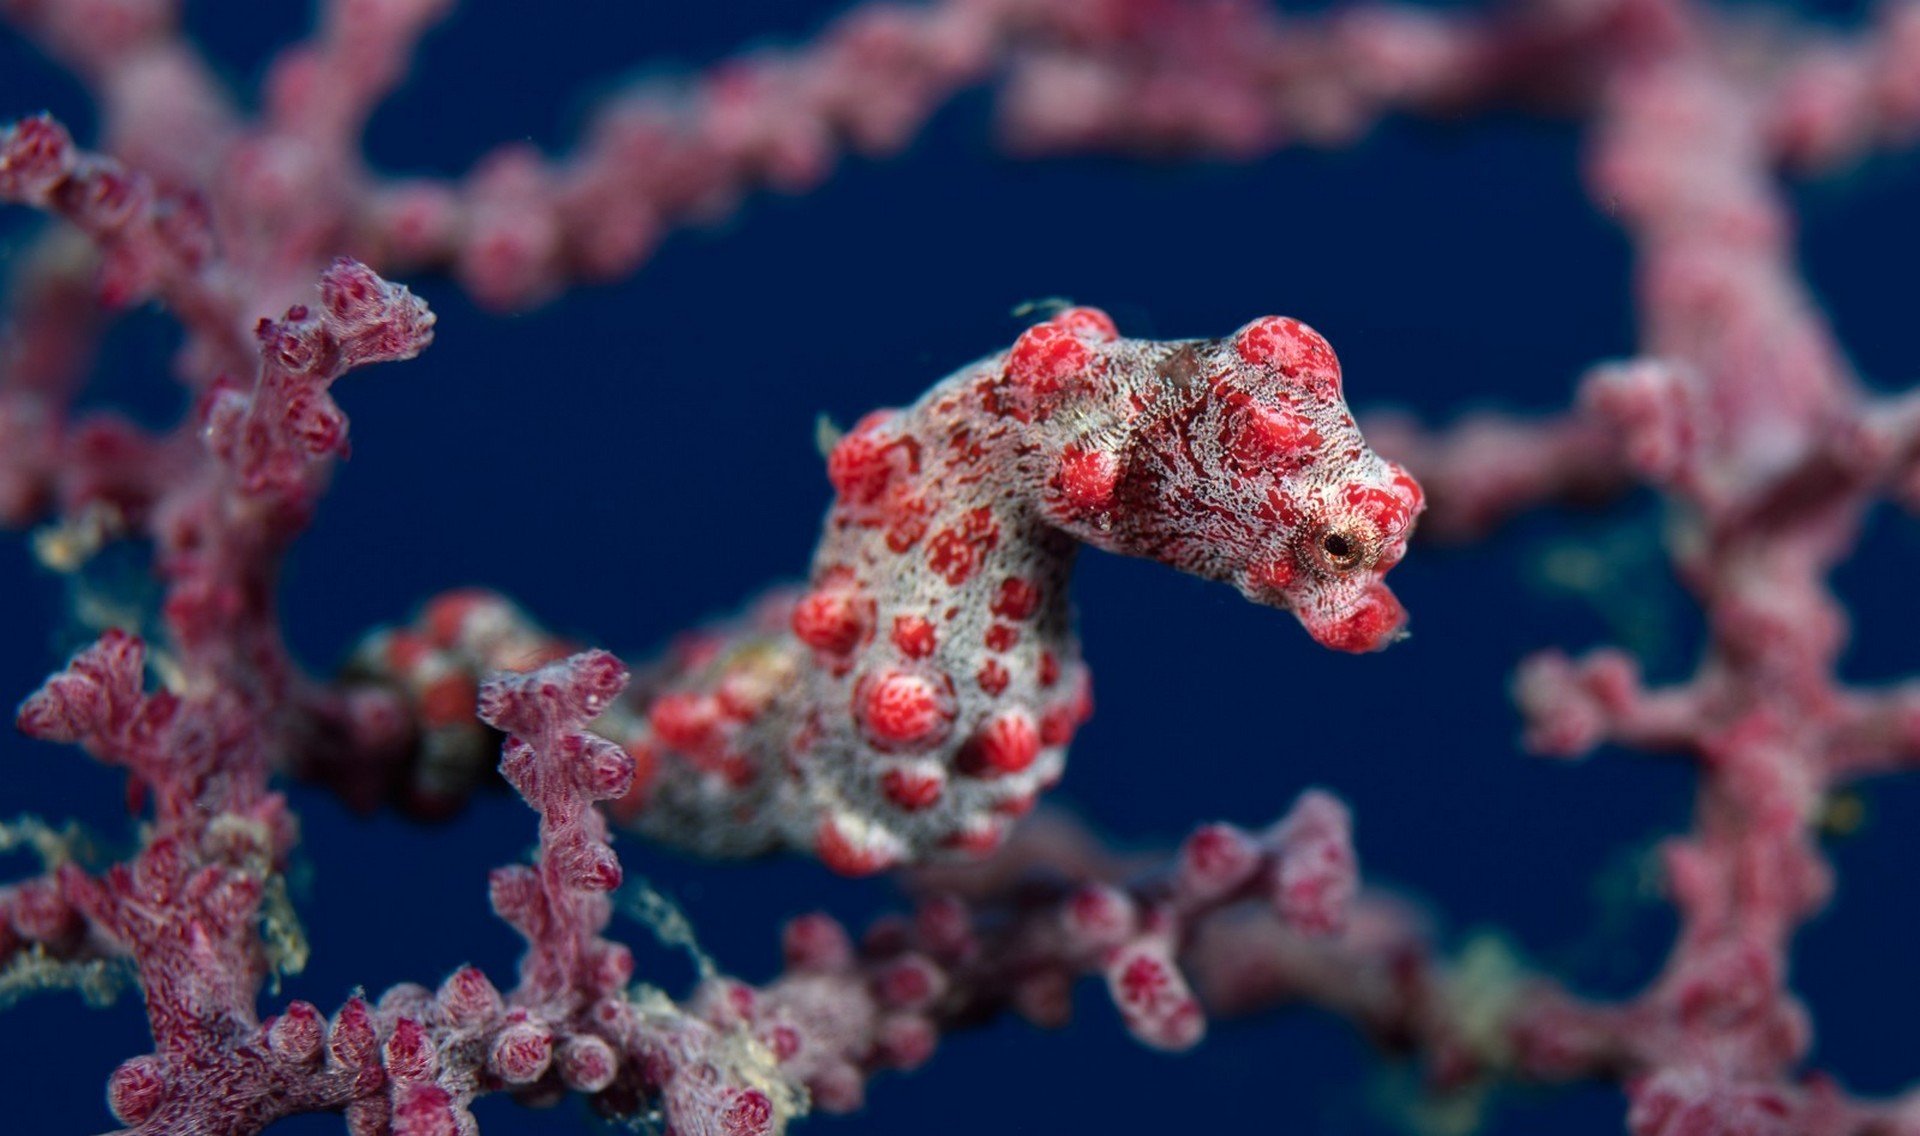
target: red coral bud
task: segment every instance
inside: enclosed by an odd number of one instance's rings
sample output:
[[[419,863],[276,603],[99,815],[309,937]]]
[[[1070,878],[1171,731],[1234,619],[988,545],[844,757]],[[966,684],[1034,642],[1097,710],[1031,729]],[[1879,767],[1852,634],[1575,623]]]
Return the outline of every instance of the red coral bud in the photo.
[[[1004,692],[1010,683],[1011,677],[1005,665],[996,659],[988,659],[980,667],[975,676],[976,683],[983,692],[996,697]]]
[[[556,1065],[562,1079],[570,1089],[587,1093],[597,1093],[608,1087],[613,1081],[619,1070],[619,1061],[614,1049],[604,1040],[592,1034],[580,1034],[568,1038],[557,1051]]]
[[[952,722],[954,710],[949,686],[924,674],[906,671],[889,671],[867,676],[856,686],[854,714],[868,742],[884,752],[914,751],[931,747],[944,738]]]
[[[1119,478],[1119,461],[1114,455],[1103,450],[1091,450],[1069,447],[1063,452],[1052,486],[1068,516],[1081,516],[1105,510],[1111,503]]]
[[[1120,949],[1104,970],[1109,990],[1131,1033],[1144,1044],[1162,1050],[1182,1050],[1194,1046],[1204,1034],[1205,1022],[1200,1005],[1170,957],[1165,945],[1155,941],[1133,943]]]
[[[1074,307],[1063,310],[1053,317],[1052,322],[1084,341],[1096,343],[1110,343],[1118,339],[1117,326],[1109,315],[1101,309],[1090,307]]]
[[[333,1060],[349,1070],[358,1070],[377,1062],[378,1040],[367,1003],[357,997],[349,1000],[335,1017],[329,1038],[328,1047]]]
[[[1405,533],[1411,525],[1412,515],[1404,495],[1394,489],[1370,485],[1353,484],[1346,487],[1342,495],[1344,503],[1357,515],[1370,521],[1383,540],[1392,541]]]
[[[1235,337],[1236,348],[1242,359],[1250,363],[1271,366],[1287,378],[1303,380],[1318,388],[1318,392],[1330,396],[1338,393],[1341,374],[1340,364],[1331,346],[1324,337],[1300,321],[1287,317],[1263,317],[1242,328]]]
[[[589,650],[523,674],[498,674],[489,679],[480,690],[478,712],[483,720],[498,729],[527,737],[539,737],[545,727],[578,728],[603,714],[624,687],[629,674],[625,665],[605,650]]]
[[[319,288],[322,306],[333,321],[353,325],[379,320],[390,306],[391,298],[386,285],[370,268],[346,258],[335,260],[322,275]],[[303,307],[289,313],[290,318],[303,319],[307,314]]]
[[[946,778],[937,766],[921,767],[890,767],[881,776],[881,791],[891,803],[905,810],[916,811],[929,808],[938,803],[944,792]]]
[[[1077,950],[1091,954],[1117,946],[1135,933],[1137,926],[1137,908],[1133,900],[1117,888],[1102,883],[1083,886],[1071,896],[1062,910],[1063,929],[1073,938]]]
[[[77,161],[71,137],[61,124],[47,114],[19,120],[0,134],[0,198],[21,204],[44,205],[55,188],[69,176]]]
[[[1259,849],[1248,835],[1227,824],[1210,824],[1202,827],[1189,836],[1180,851],[1178,885],[1182,895],[1201,902],[1210,902],[1231,893],[1251,878],[1260,861]]]
[[[27,879],[14,887],[10,915],[11,928],[28,941],[48,944],[60,942],[78,931],[82,925],[80,916],[67,901],[52,879]]]
[[[41,689],[22,703],[16,723],[24,733],[43,740],[70,743],[125,723],[140,702],[145,659],[145,644],[137,637],[114,628],[104,633],[97,642],[72,656],[66,670],[49,678]]]
[[[413,358],[431,342],[435,318],[424,303],[404,287],[384,280],[365,265],[344,257],[335,261],[322,275],[320,291],[329,331],[338,340],[343,358],[351,365]]]
[[[1003,579],[990,606],[990,610],[996,615],[1015,622],[1023,621],[1029,618],[1038,610],[1040,598],[1039,589],[1035,584],[1023,578],[1011,576]]]
[[[465,641],[469,629],[483,622],[492,622],[488,616],[499,617],[511,613],[510,605],[497,594],[484,589],[470,588],[443,593],[429,602],[423,610],[420,621],[430,642],[435,646],[444,649],[458,646]]]
[[[153,191],[149,180],[141,175],[103,164],[76,170],[76,175],[60,183],[53,194],[59,208],[67,212],[80,227],[97,233],[110,234],[122,231],[152,203]],[[117,269],[128,277],[120,288],[103,281],[104,300],[111,304],[132,298],[134,292],[143,291],[152,268],[145,253],[125,246],[109,247],[102,275],[111,276]]]
[[[898,839],[856,817],[836,815],[823,819],[815,833],[815,851],[825,865],[838,874],[854,877],[873,874],[893,866],[901,859]]]
[[[622,881],[623,872],[617,857],[609,846],[577,829],[572,829],[553,843],[547,854],[552,856],[563,882],[569,887],[591,892],[609,892],[617,889]]]
[[[263,319],[255,330],[261,356],[266,363],[286,373],[279,381],[317,381],[316,372],[333,366],[337,361],[331,336],[323,329],[295,322],[279,322]],[[289,379],[285,376],[306,376],[306,379]]]
[[[803,1043],[799,1032],[790,1026],[778,1025],[766,1030],[761,1039],[778,1062],[786,1063],[801,1051]]]
[[[739,1092],[721,1117],[721,1131],[724,1136],[771,1136],[775,1128],[772,1102],[763,1092],[749,1089]]]
[[[863,604],[855,591],[848,587],[828,585],[814,590],[801,598],[795,606],[791,618],[792,629],[798,638],[812,648],[830,654],[845,655],[857,647],[869,630],[871,604]]]
[[[407,1084],[396,1092],[390,1121],[392,1136],[458,1136],[462,1130],[461,1118],[450,1093],[439,1084]]]
[[[434,997],[447,1024],[456,1029],[479,1029],[497,1017],[504,1006],[498,991],[478,967],[462,967],[449,975]]]
[[[1261,405],[1249,401],[1238,408],[1230,428],[1227,452],[1239,468],[1247,471],[1278,470],[1310,458],[1324,440],[1307,418],[1291,408]]]
[[[937,532],[927,546],[927,564],[930,570],[954,587],[962,586],[977,569],[986,555],[998,545],[1000,538],[999,528],[988,508],[983,507],[968,511],[960,521]]]
[[[1041,748],[1040,732],[1029,713],[1017,709],[999,713],[986,722],[963,750],[959,758],[962,770],[979,775],[996,775],[1018,773],[1031,766]]]
[[[272,1021],[267,1031],[268,1047],[275,1056],[290,1065],[301,1066],[310,1065],[319,1059],[325,1040],[326,1027],[318,1009],[310,1003],[298,1001],[289,1004],[283,1012]]]
[[[351,1102],[345,1109],[345,1119],[348,1136],[392,1136],[391,1117],[391,1103],[386,1096],[363,1096]]]
[[[1279,860],[1272,897],[1279,914],[1297,929],[1310,934],[1332,934],[1344,928],[1351,903],[1358,888],[1358,872],[1351,837],[1351,822],[1346,806],[1329,793],[1313,790],[1304,793],[1274,830],[1271,841],[1278,850]]]
[[[571,707],[583,723],[591,721],[606,711],[627,684],[630,674],[624,663],[610,652],[595,649],[574,655],[562,663],[567,675]]]
[[[791,920],[784,926],[782,939],[784,959],[787,967],[797,972],[828,974],[844,972],[852,967],[854,955],[852,942],[843,925],[825,913],[810,913]]]
[[[418,1021],[403,1017],[397,1021],[383,1048],[382,1062],[390,1078],[397,1082],[429,1080],[437,1074],[439,1063],[435,1048]]]
[[[880,436],[894,416],[892,412],[880,411],[867,416],[836,444],[827,461],[828,477],[839,499],[852,504],[869,505],[878,500],[895,474],[891,445]]]
[[[903,615],[895,618],[890,635],[891,642],[907,658],[917,660],[931,657],[937,646],[937,635],[935,627],[928,619],[915,615]]]
[[[628,791],[634,781],[636,766],[632,754],[620,746],[596,735],[585,735],[580,738],[580,752],[575,767],[575,773],[582,791],[597,800],[617,799]]]
[[[168,1097],[170,1090],[168,1066],[164,1059],[156,1055],[146,1055],[130,1059],[117,1067],[109,1078],[107,1092],[109,1109],[120,1122],[131,1127],[138,1127],[153,1116]]]
[[[929,958],[916,954],[908,954],[886,964],[874,980],[874,986],[882,1004],[896,1010],[923,1010],[945,992],[946,976]]]
[[[543,1027],[530,1021],[521,1021],[508,1026],[498,1033],[489,1048],[487,1063],[488,1070],[508,1084],[523,1085],[537,1081],[548,1069],[553,1053],[552,1035]]]
[[[1008,408],[1023,420],[1043,418],[1050,413],[1057,397],[1073,378],[1088,371],[1095,359],[1094,353],[1081,338],[1059,320],[1033,325],[1021,335],[1009,353],[1005,376],[1014,393]]]

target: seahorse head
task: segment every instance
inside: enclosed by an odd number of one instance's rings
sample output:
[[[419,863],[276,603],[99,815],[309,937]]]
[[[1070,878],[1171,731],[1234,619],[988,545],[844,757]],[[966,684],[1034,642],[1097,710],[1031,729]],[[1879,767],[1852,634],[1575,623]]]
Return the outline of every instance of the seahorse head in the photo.
[[[1291,610],[1316,642],[1343,651],[1373,651],[1401,637],[1406,614],[1381,577],[1402,558],[1424,496],[1408,472],[1369,450],[1343,398],[1340,364],[1325,338],[1293,318],[1264,316],[1224,339],[1163,342],[1119,338],[1103,314],[1076,308],[1028,331],[1010,355],[1007,370],[1013,389],[1041,391],[1031,417],[1049,455],[1041,494],[1050,520],[1090,544],[1125,554],[1149,557],[1204,577],[1229,582],[1257,603]]]
[[[1252,601],[1291,609],[1314,640],[1346,652],[1374,650],[1402,637],[1406,613],[1381,578],[1404,556],[1415,520],[1425,505],[1422,490],[1406,470],[1374,453],[1364,441],[1343,398],[1341,366],[1326,339],[1295,319],[1268,316],[1244,327],[1230,341],[1234,363],[1213,396],[1220,406],[1227,479],[1237,471],[1257,482],[1274,525],[1229,579]]]

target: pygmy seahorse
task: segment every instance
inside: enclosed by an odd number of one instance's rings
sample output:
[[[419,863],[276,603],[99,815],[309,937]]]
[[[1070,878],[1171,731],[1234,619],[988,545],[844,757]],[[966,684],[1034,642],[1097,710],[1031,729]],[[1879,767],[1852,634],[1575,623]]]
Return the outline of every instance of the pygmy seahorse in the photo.
[[[1102,311],[1072,307],[1028,329],[1010,349],[961,368],[908,408],[873,412],[833,444],[826,466],[835,494],[805,591],[777,591],[735,622],[692,635],[635,683],[633,696],[595,725],[634,753],[641,775],[614,814],[646,834],[707,855],[752,855],[785,846],[811,850],[839,872],[866,874],[948,849],[985,853],[1062,773],[1067,743],[1091,710],[1089,678],[1073,633],[1067,579],[1078,544],[1156,560],[1237,587],[1250,601],[1291,610],[1315,641],[1343,652],[1376,650],[1402,635],[1404,612],[1381,578],[1403,555],[1423,494],[1408,472],[1368,450],[1343,399],[1341,368],[1326,339],[1293,318],[1262,317],[1222,340],[1125,340]],[[485,737],[471,720],[471,688],[485,670],[534,666],[569,650],[499,597],[466,591],[437,599],[413,627],[376,635],[361,653],[362,671],[401,681],[424,721],[422,776],[446,778]]]

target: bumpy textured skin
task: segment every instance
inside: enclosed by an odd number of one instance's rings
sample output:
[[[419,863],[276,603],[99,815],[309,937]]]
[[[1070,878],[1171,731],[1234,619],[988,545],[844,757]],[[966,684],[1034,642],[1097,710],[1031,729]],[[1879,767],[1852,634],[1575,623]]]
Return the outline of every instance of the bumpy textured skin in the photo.
[[[1292,610],[1317,642],[1344,651],[1376,650],[1400,636],[1405,614],[1380,577],[1402,557],[1423,493],[1405,471],[1368,450],[1342,397],[1340,365],[1325,339],[1293,318],[1263,317],[1224,339],[1161,342],[1120,338],[1105,313],[1074,307],[1028,329],[1009,350],[960,369],[908,408],[871,413],[832,447],[827,470],[836,495],[805,592],[775,594],[735,625],[694,638],[643,682],[637,700],[596,725],[629,747],[643,776],[618,811],[648,834],[711,855],[751,855],[783,846],[812,850],[838,871],[861,875],[951,849],[985,853],[1062,773],[1068,741],[1091,710],[1090,683],[1072,628],[1067,579],[1078,544],[1154,559],[1237,587],[1249,600]],[[566,651],[498,599],[465,594],[432,605],[414,632],[390,632],[363,651],[364,671],[400,678],[421,704],[429,729],[424,749],[435,763],[474,745],[465,693],[477,671],[538,664]],[[459,784],[458,760],[440,778]]]

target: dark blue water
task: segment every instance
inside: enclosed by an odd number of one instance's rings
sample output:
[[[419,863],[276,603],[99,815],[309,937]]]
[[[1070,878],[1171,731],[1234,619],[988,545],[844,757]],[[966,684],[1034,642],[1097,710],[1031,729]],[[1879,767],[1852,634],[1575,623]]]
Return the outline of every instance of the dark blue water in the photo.
[[[723,227],[678,235],[635,277],[512,319],[480,313],[442,280],[412,281],[440,313],[438,341],[420,361],[354,375],[336,392],[353,421],[354,452],[289,570],[284,604],[294,648],[314,668],[329,667],[359,634],[445,587],[480,582],[512,593],[552,626],[632,655],[804,568],[828,491],[813,445],[813,421],[906,401],[951,368],[1010,341],[1020,301],[1060,295],[1109,308],[1129,335],[1214,336],[1270,311],[1307,319],[1341,351],[1356,406],[1403,405],[1433,416],[1481,405],[1544,409],[1563,404],[1585,365],[1631,348],[1625,243],[1582,199],[1573,128],[1502,120],[1457,127],[1392,124],[1349,153],[1285,153],[1250,166],[1149,166],[1085,159],[1016,164],[992,153],[984,97],[951,106],[908,154],[883,164],[856,162],[805,199],[761,198]],[[1449,942],[1497,927],[1515,950],[1603,992],[1627,992],[1656,968],[1672,922],[1641,884],[1649,844],[1687,823],[1690,770],[1612,751],[1573,766],[1524,757],[1504,687],[1514,661],[1535,648],[1629,641],[1661,678],[1687,672],[1698,628],[1659,554],[1657,505],[1637,497],[1598,514],[1534,516],[1465,551],[1420,547],[1393,578],[1413,617],[1414,638],[1377,657],[1340,658],[1314,647],[1289,618],[1153,565],[1087,557],[1077,591],[1100,710],[1079,740],[1059,798],[1120,839],[1170,842],[1201,818],[1263,823],[1308,785],[1330,786],[1354,805],[1366,873],[1434,904]],[[1220,1026],[1197,1052],[1168,1058],[1133,1045],[1096,989],[1084,990],[1079,1021],[1058,1035],[1010,1023],[950,1039],[925,1071],[878,1080],[863,1114],[807,1122],[818,1133],[1395,1132],[1404,1071],[1383,1067],[1342,1022],[1308,1010]],[[388,168],[451,172],[501,138],[563,145],[593,93],[645,63],[700,63],[762,38],[804,35],[837,4],[679,5],[653,16],[607,0],[538,15],[504,0],[475,0],[428,40],[416,77],[374,122],[370,150]],[[485,872],[532,844],[532,813],[496,797],[433,829],[353,816],[314,792],[293,790],[306,832],[298,900],[315,956],[283,993],[331,1008],[356,988],[437,979],[462,961],[509,974],[517,941],[486,909]],[[1913,1076],[1920,924],[1908,902],[1920,787],[1891,781],[1867,787],[1868,824],[1834,851],[1842,871],[1838,900],[1805,934],[1794,974],[1819,1015],[1817,1063],[1863,1091],[1889,1092]],[[1912,265],[1920,258],[1920,165],[1889,161],[1803,191],[1806,262],[1863,372],[1890,388],[1911,380]],[[0,1088],[10,1133],[86,1133],[109,1127],[100,1087],[115,1063],[145,1048],[144,1020],[131,1002],[98,1012],[53,993],[0,1014]],[[721,965],[751,979],[771,974],[781,918],[818,906],[858,920],[894,903],[888,884],[835,880],[808,862],[715,867],[623,843],[627,865],[680,900]],[[1862,623],[1848,673],[1881,680],[1915,670],[1911,589],[1920,543],[1911,519],[1884,514],[1839,578]],[[0,541],[0,702],[26,694],[70,647],[61,584],[32,568],[21,539]],[[74,752],[0,737],[0,811],[78,817],[122,835],[118,780]],[[303,12],[209,0],[190,19],[234,82],[250,85],[266,53],[299,31]],[[1498,1096],[1486,1113],[1492,1134],[1619,1132],[1621,1097],[1593,1088]],[[166,411],[167,321],[143,315],[114,337],[99,396]],[[86,133],[90,118],[78,89],[12,39],[0,38],[0,117],[50,107]],[[542,1114],[490,1099],[479,1110],[488,1133],[572,1132],[590,1124],[575,1103]],[[1554,585],[1549,567],[1571,549],[1599,554],[1606,585],[1583,594]],[[647,978],[680,989],[689,969],[671,954],[641,951]],[[284,1132],[337,1131],[333,1118],[305,1118]],[[4,215],[8,251],[27,219]]]

